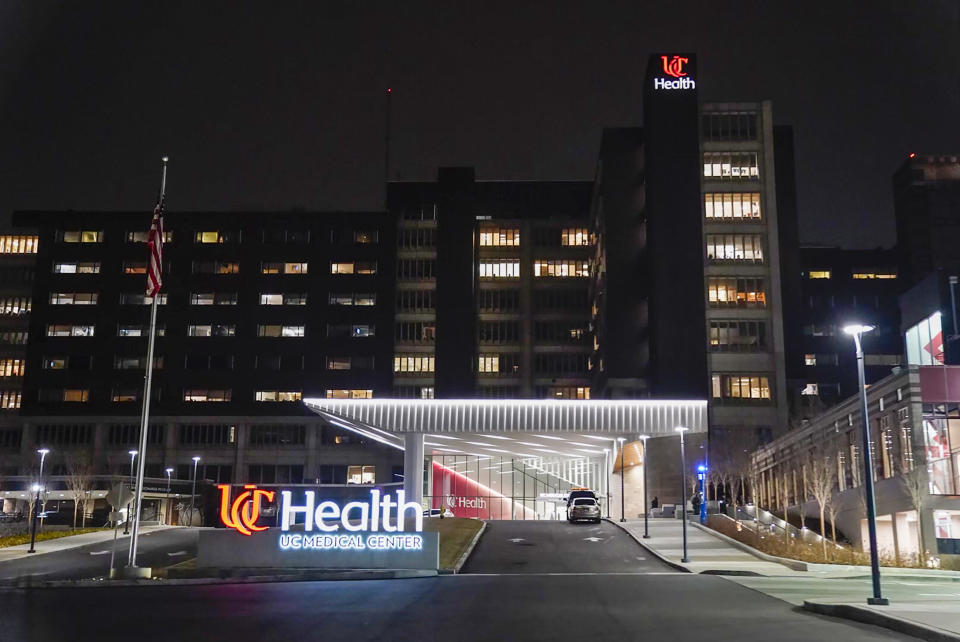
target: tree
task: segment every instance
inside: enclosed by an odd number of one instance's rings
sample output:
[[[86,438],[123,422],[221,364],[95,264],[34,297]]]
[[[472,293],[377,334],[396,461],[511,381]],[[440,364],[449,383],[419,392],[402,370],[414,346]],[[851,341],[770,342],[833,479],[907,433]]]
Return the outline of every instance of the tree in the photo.
[[[832,457],[822,451],[813,451],[807,464],[808,476],[808,488],[818,506],[819,512],[820,531],[824,558],[827,556],[825,522],[825,510],[831,499],[837,475],[836,465]]]
[[[68,491],[74,502],[73,527],[75,530],[77,523],[77,516],[78,510],[82,511],[82,527],[85,527],[86,513],[86,505],[92,481],[92,469],[85,455],[69,455],[66,461],[66,480]]]
[[[832,541],[835,548],[838,547],[836,525],[837,518],[840,512],[840,493],[839,489],[835,489],[831,494],[830,499],[826,507],[827,513],[831,522],[831,529]]]
[[[782,473],[782,482],[780,486],[780,499],[783,513],[784,527],[784,540],[788,545],[790,540],[788,508],[789,502],[789,484],[791,480],[791,476],[785,468]]]
[[[918,561],[921,567],[926,567],[926,555],[924,544],[922,511],[929,491],[928,473],[925,466],[917,465],[908,472],[901,474],[900,479],[901,483],[909,497],[912,505],[917,514],[918,554]]]

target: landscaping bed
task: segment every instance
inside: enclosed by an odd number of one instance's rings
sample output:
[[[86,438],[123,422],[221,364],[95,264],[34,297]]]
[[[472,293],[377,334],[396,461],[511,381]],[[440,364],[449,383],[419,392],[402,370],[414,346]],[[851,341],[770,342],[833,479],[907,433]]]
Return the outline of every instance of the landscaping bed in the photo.
[[[36,538],[37,542],[50,540],[82,534],[102,531],[111,529],[99,528],[80,528],[73,530],[51,530],[37,533]],[[29,543],[31,538],[28,530],[27,532],[0,537],[0,548],[20,545]]]
[[[473,539],[483,526],[482,520],[463,518],[440,518],[432,517],[424,520],[424,532],[439,532],[439,566],[441,570],[452,570],[461,556],[469,546]]]

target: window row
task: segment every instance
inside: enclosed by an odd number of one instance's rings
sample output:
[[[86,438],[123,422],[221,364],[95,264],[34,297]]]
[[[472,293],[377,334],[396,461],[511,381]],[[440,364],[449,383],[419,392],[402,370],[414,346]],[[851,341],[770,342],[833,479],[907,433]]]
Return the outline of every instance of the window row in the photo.
[[[718,180],[750,180],[754,181],[759,179],[758,156],[757,152],[703,152],[703,177]]]
[[[396,310],[399,312],[429,312],[434,310],[434,290],[417,290],[399,289],[396,293]]]
[[[713,374],[711,378],[712,382],[712,396],[715,400],[737,402],[753,402],[768,403],[771,399],[771,392],[768,375],[730,374]]]
[[[520,291],[515,289],[509,289],[505,290],[479,290],[479,309],[483,312],[502,312],[519,311],[520,307]]]
[[[396,274],[398,279],[434,279],[436,275],[436,261],[432,259],[397,259],[397,272]]]
[[[729,141],[752,141],[758,139],[758,114],[754,112],[710,112],[702,114],[702,134],[703,140],[724,142]]]
[[[0,360],[0,378],[13,377],[22,377],[25,373],[25,361],[22,359],[15,359],[5,358]]]
[[[534,312],[550,312],[573,311],[579,312],[589,309],[590,305],[589,291],[585,288],[567,289],[552,289],[534,290]]]
[[[589,277],[590,273],[589,262],[582,260],[534,260],[534,277]]]
[[[187,329],[187,337],[236,337],[236,324],[188,324]],[[327,336],[333,338],[355,337],[359,338],[375,336],[375,326],[371,324],[327,324]],[[49,324],[46,328],[46,336],[55,337],[95,337],[95,324]],[[305,337],[305,325],[259,324],[257,328],[257,337]],[[119,325],[117,336],[130,337],[138,337],[144,334],[144,325]],[[158,328],[157,336],[166,336],[165,328]]]
[[[339,371],[348,370],[374,370],[375,360],[373,356],[342,356],[338,357],[326,357],[326,369]]]
[[[478,356],[478,365],[477,372],[480,374],[497,374],[514,375],[519,373],[521,365],[520,363],[521,355],[518,353],[506,353],[498,355],[492,354],[482,354]]]
[[[578,342],[583,340],[586,335],[586,328],[584,324],[575,322],[535,322],[533,330],[535,340],[541,342],[559,343],[568,342]]]
[[[766,323],[762,321],[717,320],[709,322],[709,342],[710,350],[716,352],[752,352],[765,351],[767,347],[767,340]]]
[[[398,234],[398,247],[402,249],[412,249],[433,248],[435,245],[435,228],[402,228]]]
[[[435,357],[432,355],[394,355],[394,366],[393,371],[396,373],[419,373],[426,372],[433,373],[435,370]]]
[[[0,316],[21,316],[29,314],[32,308],[32,298],[28,296],[8,296],[4,297],[0,297]]]
[[[759,234],[706,234],[706,253],[708,261],[715,263],[732,262],[763,263],[763,237]]]
[[[764,278],[720,277],[710,276],[708,280],[708,299],[710,307],[766,307],[766,300]]]
[[[514,247],[520,245],[520,228],[480,228],[479,237],[480,246],[507,246]]]
[[[433,343],[436,338],[436,326],[435,322],[397,322],[395,325],[395,341],[398,343]]]
[[[38,245],[38,236],[34,235],[0,235],[0,254],[36,254]]]
[[[550,375],[567,374],[586,375],[590,369],[590,363],[589,356],[585,354],[543,353],[537,353],[534,358],[534,369],[536,374],[541,375]]]
[[[515,343],[519,341],[520,335],[520,329],[519,322],[515,321],[480,321],[478,324],[478,337],[480,342],[485,343]]]
[[[761,198],[759,193],[705,193],[704,200],[705,218],[710,222],[759,222],[761,218]]]

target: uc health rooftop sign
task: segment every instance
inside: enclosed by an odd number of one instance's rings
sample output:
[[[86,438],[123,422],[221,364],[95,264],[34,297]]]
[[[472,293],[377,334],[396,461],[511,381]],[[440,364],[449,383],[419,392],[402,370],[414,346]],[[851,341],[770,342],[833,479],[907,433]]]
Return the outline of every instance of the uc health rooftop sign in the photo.
[[[227,528],[200,532],[197,566],[213,568],[304,568],[405,569],[436,570],[438,566],[438,533],[423,533],[423,509],[419,503],[405,501],[404,491],[397,490],[395,496],[372,488],[366,501],[350,501],[342,503],[319,497],[314,489],[302,492],[302,499],[295,499],[292,490],[270,491],[247,485],[233,497],[230,485],[220,485],[220,522]],[[279,526],[271,527],[258,523],[264,504],[274,502],[279,493]]]
[[[695,54],[667,53],[652,55],[648,65],[647,75],[654,91],[695,90],[697,85],[695,80],[696,70],[696,58]]]

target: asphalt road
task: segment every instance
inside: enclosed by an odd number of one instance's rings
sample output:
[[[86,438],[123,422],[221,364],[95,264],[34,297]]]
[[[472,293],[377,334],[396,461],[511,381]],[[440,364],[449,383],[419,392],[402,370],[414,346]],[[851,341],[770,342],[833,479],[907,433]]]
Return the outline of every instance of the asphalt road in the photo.
[[[46,580],[65,579],[85,579],[106,576],[109,570],[110,552],[115,543],[111,540],[56,552],[40,554],[0,563],[0,582],[26,576],[37,576]],[[195,557],[197,549],[197,530],[184,528],[163,530],[141,535],[139,539],[138,563],[143,566],[165,567]],[[129,546],[129,538],[121,535],[117,538],[115,565],[125,565]]]
[[[413,640],[471,641],[506,640],[667,640],[671,642],[775,640],[779,642],[826,640],[849,642],[913,639],[878,628],[813,615],[719,577],[667,572],[638,545],[613,530],[613,525],[572,527],[564,522],[493,523],[482,539],[470,564],[473,573],[422,579],[193,586],[164,586],[0,591],[0,638],[5,642],[49,642],[70,639],[129,642],[131,635],[139,642],[181,640],[288,642],[292,640],[372,641]]]
[[[461,571],[464,573],[610,573],[664,572],[672,570],[641,547],[627,534],[617,527],[605,521],[598,524],[581,523],[571,524],[564,521],[491,521],[467,563]]]

